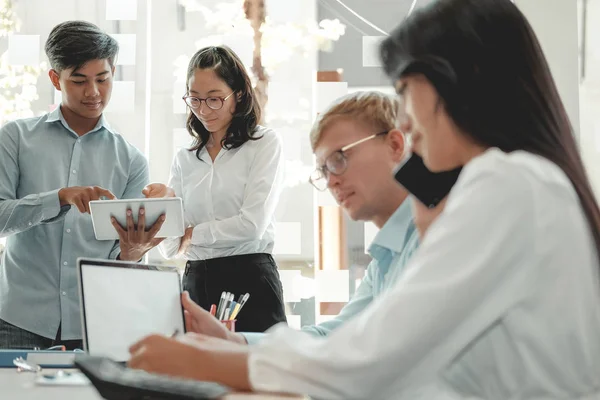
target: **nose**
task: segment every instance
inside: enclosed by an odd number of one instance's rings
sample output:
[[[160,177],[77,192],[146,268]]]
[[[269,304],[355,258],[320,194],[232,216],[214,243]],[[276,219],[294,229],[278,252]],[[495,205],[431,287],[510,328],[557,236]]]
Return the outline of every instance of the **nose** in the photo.
[[[99,96],[100,93],[96,84],[97,83],[92,83],[88,85],[86,85],[86,88],[84,94],[87,97],[95,97]]]
[[[212,111],[212,109],[211,109],[207,106],[205,101],[201,101],[200,104],[200,106],[198,108],[198,113],[202,115],[206,115],[211,113]]]
[[[335,187],[340,185],[342,180],[342,176],[340,175],[335,175],[331,173],[328,173],[326,178],[327,180],[327,186],[330,190],[334,188]]]

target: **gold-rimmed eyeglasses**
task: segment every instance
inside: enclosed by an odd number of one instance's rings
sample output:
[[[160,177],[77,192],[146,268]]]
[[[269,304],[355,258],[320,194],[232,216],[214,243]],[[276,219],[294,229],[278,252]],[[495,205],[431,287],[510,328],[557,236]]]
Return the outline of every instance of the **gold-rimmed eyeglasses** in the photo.
[[[327,187],[329,173],[338,176],[343,174],[347,168],[347,157],[346,152],[350,149],[382,135],[386,135],[389,131],[384,132],[380,132],[351,143],[343,147],[329,155],[322,166],[316,168],[310,176],[309,181],[317,190],[324,191]]]

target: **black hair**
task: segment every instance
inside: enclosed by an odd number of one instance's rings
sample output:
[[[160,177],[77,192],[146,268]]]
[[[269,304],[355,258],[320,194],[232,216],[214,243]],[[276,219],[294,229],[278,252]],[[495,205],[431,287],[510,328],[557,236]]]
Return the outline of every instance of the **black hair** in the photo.
[[[220,145],[224,148],[230,149],[237,148],[250,140],[257,140],[263,137],[255,137],[256,128],[261,117],[261,109],[249,76],[240,58],[228,46],[212,46],[201,49],[195,53],[189,63],[186,80],[186,86],[196,69],[210,69],[234,91],[237,102],[231,123],[226,134],[221,141]],[[187,120],[186,127],[190,135],[195,139],[190,151],[195,151],[198,158],[200,158],[200,152],[210,138],[210,134],[194,114],[190,112]]]
[[[84,21],[66,21],[55,26],[50,33],[45,45],[45,52],[49,60],[51,67],[58,72],[71,68],[75,71],[91,60],[100,60],[107,59],[110,65],[114,66],[115,60],[119,50],[119,46],[117,41],[94,24]]]
[[[522,150],[544,157],[561,168],[573,184],[583,209],[600,255],[600,212],[581,158],[571,124],[537,37],[523,14],[510,0],[438,0],[412,14],[381,43],[380,54],[386,73],[394,80],[410,74],[423,74],[435,87],[448,114],[460,129],[478,143],[490,147],[497,147],[506,152]]]

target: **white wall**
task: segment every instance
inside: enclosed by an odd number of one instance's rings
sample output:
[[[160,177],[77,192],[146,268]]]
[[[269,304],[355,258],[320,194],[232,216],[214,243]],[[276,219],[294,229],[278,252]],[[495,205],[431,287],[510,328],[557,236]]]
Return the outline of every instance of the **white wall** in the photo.
[[[578,70],[578,35],[577,4],[576,0],[543,0],[543,6],[541,0],[514,0],[515,3],[527,17],[537,35],[550,66],[552,73],[576,134],[579,134],[579,93]]]

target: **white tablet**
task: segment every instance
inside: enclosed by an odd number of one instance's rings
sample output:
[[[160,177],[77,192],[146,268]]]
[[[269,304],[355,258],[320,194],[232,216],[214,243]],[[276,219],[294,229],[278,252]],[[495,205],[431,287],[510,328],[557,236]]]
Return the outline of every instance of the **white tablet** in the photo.
[[[119,239],[118,233],[111,222],[111,217],[114,216],[122,227],[126,228],[126,213],[128,209],[132,210],[134,223],[137,223],[139,209],[142,205],[145,209],[146,220],[146,229],[156,222],[161,215],[165,214],[166,218],[156,238],[173,237],[180,237],[184,235],[185,230],[184,223],[182,202],[181,198],[154,198],[148,199],[144,198],[142,199],[100,200],[90,201],[90,211],[95,235],[97,240],[115,240]]]
[[[91,355],[108,357],[116,361],[123,362],[129,359],[129,347],[141,339],[151,334],[171,336],[175,333],[185,333],[184,313],[181,303],[181,280],[176,268],[117,261],[80,258],[77,263],[78,281],[84,350]]]

